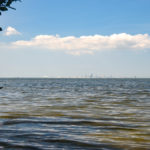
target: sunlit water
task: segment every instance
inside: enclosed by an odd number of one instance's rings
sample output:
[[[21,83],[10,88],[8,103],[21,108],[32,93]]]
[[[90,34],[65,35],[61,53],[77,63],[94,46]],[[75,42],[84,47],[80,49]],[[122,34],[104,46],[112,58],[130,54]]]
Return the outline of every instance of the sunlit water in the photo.
[[[0,149],[9,150],[54,150],[97,150],[150,150],[150,79],[0,79],[0,87],[4,87],[0,91]]]

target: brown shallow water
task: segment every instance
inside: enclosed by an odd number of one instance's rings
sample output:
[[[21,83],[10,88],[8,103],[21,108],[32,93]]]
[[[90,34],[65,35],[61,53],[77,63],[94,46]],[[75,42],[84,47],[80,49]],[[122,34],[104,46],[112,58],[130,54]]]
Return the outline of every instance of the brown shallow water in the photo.
[[[86,149],[95,150],[150,150],[150,79],[0,79],[0,87],[4,87],[0,91],[0,149],[13,150],[30,150],[34,149],[47,150],[51,149],[58,150],[68,150],[77,149],[82,150]]]

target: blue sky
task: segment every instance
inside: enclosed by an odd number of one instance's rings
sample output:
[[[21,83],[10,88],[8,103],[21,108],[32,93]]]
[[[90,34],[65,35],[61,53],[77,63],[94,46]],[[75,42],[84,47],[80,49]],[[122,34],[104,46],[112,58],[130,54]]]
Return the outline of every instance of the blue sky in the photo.
[[[0,77],[42,77],[46,76],[51,77],[83,77],[91,74],[102,77],[135,77],[133,76],[142,77],[150,77],[150,71],[149,67],[150,61],[150,8],[149,10],[150,0],[128,0],[124,1],[120,0],[43,0],[34,1],[36,0],[23,0],[22,3],[16,3],[12,5],[18,9],[16,11],[10,10],[4,13],[0,18],[0,25],[5,29],[0,35]]]

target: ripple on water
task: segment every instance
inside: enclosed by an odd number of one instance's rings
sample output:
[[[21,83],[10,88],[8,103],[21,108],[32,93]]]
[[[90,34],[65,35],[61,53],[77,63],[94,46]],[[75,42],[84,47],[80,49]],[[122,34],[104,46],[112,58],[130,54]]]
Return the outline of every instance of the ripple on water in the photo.
[[[150,144],[150,101],[150,79],[0,79],[0,86],[5,87],[0,90],[0,149],[8,150],[17,149],[29,150],[32,149],[54,149],[59,150],[64,149],[68,150],[73,149],[110,150],[149,150]]]

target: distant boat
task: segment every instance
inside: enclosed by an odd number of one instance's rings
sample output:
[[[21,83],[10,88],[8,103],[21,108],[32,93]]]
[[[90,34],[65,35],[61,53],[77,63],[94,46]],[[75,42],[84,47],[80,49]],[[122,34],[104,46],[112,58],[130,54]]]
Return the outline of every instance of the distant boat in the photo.
[[[0,87],[0,89],[3,89],[3,87]]]

